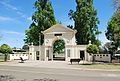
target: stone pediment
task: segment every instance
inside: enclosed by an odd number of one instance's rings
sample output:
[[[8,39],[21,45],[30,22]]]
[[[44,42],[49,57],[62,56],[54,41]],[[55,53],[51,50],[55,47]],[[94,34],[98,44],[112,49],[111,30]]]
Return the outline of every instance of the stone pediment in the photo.
[[[67,27],[62,25],[63,24],[58,24],[54,25],[48,29],[42,32],[45,34],[50,33],[48,34],[61,33],[66,33],[71,32],[76,33],[76,30],[73,30]]]

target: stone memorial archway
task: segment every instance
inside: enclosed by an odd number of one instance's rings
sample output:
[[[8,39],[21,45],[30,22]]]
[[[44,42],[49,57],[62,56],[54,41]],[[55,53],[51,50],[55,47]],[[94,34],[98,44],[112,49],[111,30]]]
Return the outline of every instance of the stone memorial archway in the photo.
[[[70,61],[71,58],[81,58],[85,60],[88,60],[89,59],[86,50],[87,45],[76,45],[76,42],[75,35],[77,31],[69,28],[65,26],[64,26],[61,24],[58,24],[54,25],[48,29],[42,32],[44,35],[44,42],[42,46],[37,46],[31,45],[29,51],[29,58],[30,60],[34,60],[49,61],[53,61],[53,45],[55,41],[60,40],[64,40],[65,45],[64,54],[65,61]]]
[[[69,54],[75,54],[71,52],[74,52],[74,50],[73,46],[76,45],[75,38],[76,31],[64,26],[60,24],[56,24],[58,25],[55,25],[51,27],[43,32],[44,36],[44,45],[45,49],[44,47],[45,54],[44,52],[45,55],[44,56],[45,60],[53,60],[53,43],[57,40],[64,40],[65,44],[65,55],[64,53],[65,57],[65,60],[69,60],[67,59],[71,57],[69,56],[73,56]]]

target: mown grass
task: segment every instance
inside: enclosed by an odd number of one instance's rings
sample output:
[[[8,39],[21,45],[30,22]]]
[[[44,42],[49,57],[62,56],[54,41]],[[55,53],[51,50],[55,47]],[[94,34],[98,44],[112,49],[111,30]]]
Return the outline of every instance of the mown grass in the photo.
[[[4,61],[4,57],[0,57],[0,62],[3,61]]]
[[[120,71],[120,64],[81,64],[80,66],[81,68],[92,69],[107,69],[105,70],[116,69],[116,70],[119,69]]]
[[[4,62],[4,55],[0,56],[0,63],[3,62]],[[8,59],[9,61],[9,56]]]

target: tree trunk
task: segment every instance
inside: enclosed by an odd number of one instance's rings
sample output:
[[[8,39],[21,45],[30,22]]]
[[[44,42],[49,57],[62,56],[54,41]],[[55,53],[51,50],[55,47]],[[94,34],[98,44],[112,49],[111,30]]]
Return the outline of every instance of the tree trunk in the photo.
[[[5,61],[6,63],[7,59],[7,54],[5,54],[4,62]]]

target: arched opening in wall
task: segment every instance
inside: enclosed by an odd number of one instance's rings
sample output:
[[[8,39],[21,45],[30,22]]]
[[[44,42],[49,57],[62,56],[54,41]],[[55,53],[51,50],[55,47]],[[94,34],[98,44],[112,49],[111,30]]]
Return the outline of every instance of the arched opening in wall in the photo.
[[[64,40],[56,40],[53,44],[53,60],[64,61],[65,61],[65,44]]]

